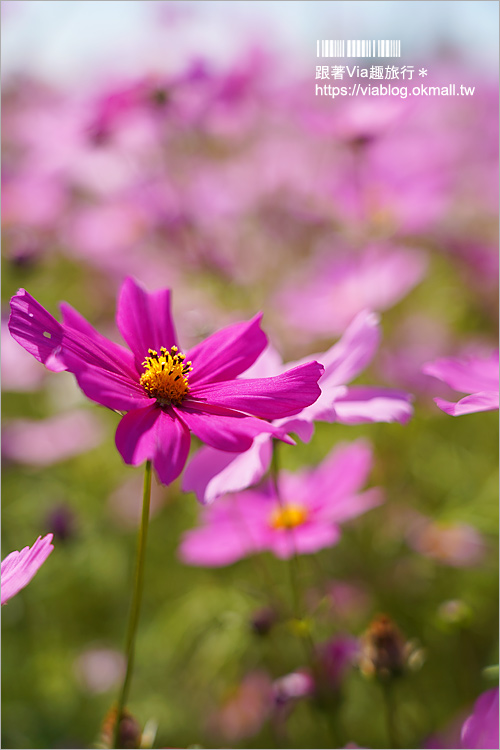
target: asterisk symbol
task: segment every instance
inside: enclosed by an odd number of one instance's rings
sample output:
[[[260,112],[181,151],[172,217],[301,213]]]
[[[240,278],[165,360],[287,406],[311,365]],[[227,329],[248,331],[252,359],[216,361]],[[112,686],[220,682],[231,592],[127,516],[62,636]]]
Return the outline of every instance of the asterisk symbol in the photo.
[[[427,76],[428,72],[427,69],[423,68],[422,68],[420,69],[419,70],[419,74],[422,78],[423,77]]]

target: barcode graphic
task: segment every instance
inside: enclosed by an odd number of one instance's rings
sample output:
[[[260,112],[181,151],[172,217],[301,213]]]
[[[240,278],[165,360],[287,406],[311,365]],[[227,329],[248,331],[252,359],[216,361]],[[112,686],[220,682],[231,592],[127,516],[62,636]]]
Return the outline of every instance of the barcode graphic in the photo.
[[[401,44],[400,40],[317,40],[317,57],[401,57]]]

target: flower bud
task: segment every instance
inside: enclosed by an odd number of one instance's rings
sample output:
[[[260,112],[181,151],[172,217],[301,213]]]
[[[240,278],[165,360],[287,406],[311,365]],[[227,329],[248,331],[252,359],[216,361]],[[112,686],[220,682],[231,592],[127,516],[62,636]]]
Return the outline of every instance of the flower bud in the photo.
[[[141,747],[141,731],[138,723],[134,717],[124,708],[121,716],[118,739],[118,747],[124,750],[132,750]],[[115,704],[108,712],[102,725],[99,748],[113,748],[114,735],[117,716],[117,708]]]
[[[359,660],[360,670],[367,676],[374,676],[385,679],[401,675],[407,663],[407,651],[405,642],[397,626],[387,615],[381,614],[373,620],[361,640],[361,652]]]
[[[277,614],[271,607],[265,607],[254,612],[250,620],[250,624],[253,632],[259,636],[264,636],[268,634],[277,621]]]

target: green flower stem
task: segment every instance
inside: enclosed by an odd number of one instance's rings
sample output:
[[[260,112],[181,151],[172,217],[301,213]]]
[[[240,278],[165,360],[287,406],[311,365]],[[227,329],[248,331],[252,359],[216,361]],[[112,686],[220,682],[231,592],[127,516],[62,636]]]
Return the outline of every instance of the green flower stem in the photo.
[[[399,739],[396,727],[396,716],[394,694],[392,681],[387,681],[387,680],[381,683],[384,699],[388,741],[388,748],[395,749],[400,747]]]
[[[147,461],[145,468],[141,522],[138,537],[136,564],[132,597],[125,648],[127,660],[126,671],[118,702],[116,721],[114,729],[113,748],[119,748],[119,731],[123,712],[127,702],[134,665],[135,645],[143,588],[145,555],[149,520],[151,492],[151,461]]]
[[[293,602],[293,614],[295,621],[295,633],[304,644],[307,657],[315,671],[315,648],[308,623],[303,616],[302,611],[302,602],[299,579],[299,558],[297,554],[293,529],[288,530],[292,551],[292,555],[288,561],[288,566]],[[279,474],[278,441],[273,438],[273,446],[271,468],[271,476],[274,486],[276,496],[281,507],[285,507],[280,491],[278,478]]]

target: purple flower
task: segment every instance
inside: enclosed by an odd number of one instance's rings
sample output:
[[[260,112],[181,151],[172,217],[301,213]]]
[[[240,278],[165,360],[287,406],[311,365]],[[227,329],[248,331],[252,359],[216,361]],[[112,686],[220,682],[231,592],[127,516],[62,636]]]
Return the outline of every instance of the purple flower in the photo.
[[[51,542],[54,535],[48,534],[44,537],[39,537],[35,542],[31,548],[27,546],[20,551],[14,551],[7,556],[1,563],[1,605],[4,604],[28,584],[45,561],[54,548]]]
[[[9,328],[13,337],[38,360],[54,371],[67,370],[74,374],[80,387],[87,397],[108,408],[125,413],[116,430],[116,445],[125,462],[134,466],[150,459],[162,483],[167,484],[179,476],[185,464],[190,446],[190,432],[212,447],[222,451],[239,452],[247,450],[256,436],[264,431],[290,442],[279,428],[271,425],[266,421],[293,415],[316,400],[320,392],[317,382],[324,369],[316,362],[309,362],[273,378],[239,379],[239,375],[250,367],[266,346],[268,340],[260,327],[260,314],[248,322],[234,324],[214,334],[184,354],[179,350],[170,310],[170,290],[149,293],[129,277],[124,281],[118,300],[117,325],[130,349],[114,343],[100,334],[69,305],[62,303],[63,324],[59,323],[23,288],[12,298]]]
[[[346,674],[353,665],[359,653],[360,646],[358,639],[348,635],[338,635],[328,641],[319,645],[318,650],[318,654],[321,667],[321,673],[327,686],[333,690],[339,690]]]
[[[225,497],[202,511],[202,526],[184,534],[179,551],[181,559],[188,564],[206,566],[222,566],[230,564],[248,555],[268,550],[278,557],[285,559],[296,553],[307,554],[335,545],[340,537],[340,523],[357,516],[382,502],[381,491],[375,488],[362,493],[358,492],[366,480],[371,467],[372,455],[368,444],[361,440],[337,446],[319,466],[293,474],[281,471],[279,478],[281,497],[277,497],[273,486],[269,481],[263,488]]]
[[[341,339],[325,353],[313,357],[324,364],[325,370],[319,381],[321,394],[317,401],[294,416],[276,421],[275,426],[287,432],[295,432],[305,443],[311,439],[314,429],[314,421],[338,422],[346,424],[358,424],[368,422],[395,422],[406,423],[413,413],[409,394],[396,390],[375,386],[351,386],[345,385],[363,370],[373,358],[380,339],[379,317],[375,314],[363,310],[347,329]],[[239,491],[257,483],[269,468],[272,454],[271,434],[261,434],[255,438],[251,447],[247,451],[236,456],[206,447],[198,451],[190,461],[183,478],[183,490],[195,492],[200,503],[209,503],[222,494]],[[280,357],[272,348],[268,348],[251,368],[245,373],[245,377],[265,377],[278,374],[293,365],[283,365]]]
[[[493,688],[481,694],[475,703],[473,712],[467,719],[463,725],[461,735],[461,747],[465,749],[474,749],[499,748],[499,688]]]
[[[471,394],[454,403],[436,397],[434,400],[438,407],[448,414],[455,416],[476,412],[499,409],[499,360],[498,349],[486,357],[470,356],[462,358],[444,358],[425,364],[422,369],[425,374],[433,376],[443,381],[455,390]]]

